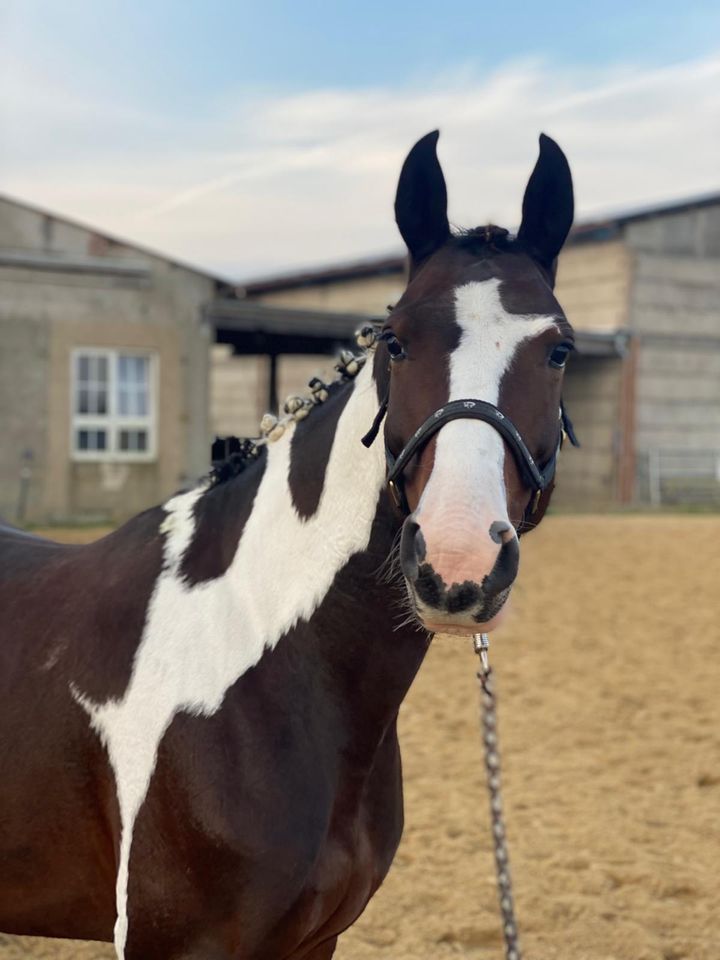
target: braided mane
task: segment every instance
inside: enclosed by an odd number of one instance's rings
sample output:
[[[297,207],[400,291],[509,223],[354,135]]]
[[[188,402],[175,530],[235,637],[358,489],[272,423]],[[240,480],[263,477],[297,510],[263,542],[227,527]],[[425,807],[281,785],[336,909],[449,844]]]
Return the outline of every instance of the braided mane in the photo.
[[[289,424],[305,419],[314,407],[323,403],[328,399],[330,389],[336,384],[345,383],[355,378],[365,364],[369,354],[375,347],[378,337],[377,324],[367,324],[356,333],[355,338],[362,351],[358,354],[348,349],[341,350],[334,367],[338,374],[330,384],[326,384],[318,377],[313,377],[309,382],[310,396],[290,395],[283,404],[283,415],[279,417],[267,412],[263,417],[260,426],[260,436],[255,438],[216,437],[211,446],[211,470],[209,474],[209,488],[213,488],[238,476],[251,464],[259,458],[262,447],[280,439]]]

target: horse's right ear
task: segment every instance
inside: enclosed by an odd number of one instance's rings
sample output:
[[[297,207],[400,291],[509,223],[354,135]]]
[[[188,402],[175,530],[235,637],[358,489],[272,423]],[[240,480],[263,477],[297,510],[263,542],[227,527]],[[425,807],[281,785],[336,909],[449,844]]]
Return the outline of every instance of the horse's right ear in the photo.
[[[569,165],[563,152],[555,141],[541,133],[539,143],[540,151],[538,159],[527,186],[522,204],[522,221],[518,234],[518,240],[535,259],[553,273],[556,259],[566,239],[573,221],[574,209],[573,186]]]
[[[416,265],[436,251],[450,236],[447,214],[447,194],[445,182],[436,152],[439,131],[433,131],[418,141],[409,153],[402,167],[395,202],[395,216],[398,227],[410,254],[412,265]]]

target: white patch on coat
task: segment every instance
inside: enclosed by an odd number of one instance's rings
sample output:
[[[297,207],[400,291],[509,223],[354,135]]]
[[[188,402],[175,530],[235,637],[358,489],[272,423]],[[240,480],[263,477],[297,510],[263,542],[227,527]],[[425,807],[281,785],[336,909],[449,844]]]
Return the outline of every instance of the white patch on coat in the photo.
[[[499,548],[488,537],[489,525],[495,521],[508,521],[504,471],[505,446],[500,435],[491,425],[475,420],[455,420],[445,425],[437,435],[434,465],[415,514],[428,543],[428,559],[432,562],[431,552],[433,533],[451,543],[456,534],[462,544],[477,531],[487,542],[488,556],[494,556]],[[450,356],[449,401],[461,399],[479,399],[497,406],[501,380],[511,364],[518,347],[524,340],[538,336],[556,323],[555,317],[544,315],[523,315],[508,313],[500,300],[500,279],[494,278],[481,282],[474,282],[458,287],[455,292],[456,320],[462,331],[459,345]],[[430,518],[432,531],[423,526],[422,516]]]
[[[122,960],[128,931],[127,891],[129,858],[135,820],[148,791],[162,737],[179,711],[206,717],[219,710],[227,690],[299,621],[308,619],[323,601],[335,577],[352,555],[367,548],[386,469],[381,443],[366,451],[360,442],[379,407],[369,362],[353,384],[353,394],[340,416],[326,470],[324,487],[316,514],[304,521],[293,506],[288,484],[292,429],[279,442],[268,445],[264,473],[235,555],[227,571],[216,580],[190,585],[179,574],[181,560],[195,533],[194,507],[205,488],[180,494],[166,503],[164,565],[151,598],[142,638],[135,655],[130,683],[122,699],[96,704],[74,691],[106,746],[116,780],[122,828],[116,895],[115,947]]]

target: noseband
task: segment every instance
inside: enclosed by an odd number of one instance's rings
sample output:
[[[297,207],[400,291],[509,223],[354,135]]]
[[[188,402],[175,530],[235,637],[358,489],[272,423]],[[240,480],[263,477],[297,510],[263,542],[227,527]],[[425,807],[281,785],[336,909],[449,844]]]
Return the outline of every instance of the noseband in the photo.
[[[533,492],[524,514],[521,527],[528,524],[536,511],[542,494],[554,479],[558,457],[566,435],[574,446],[580,446],[572,425],[561,401],[559,412],[560,431],[554,453],[542,466],[538,466],[521,435],[510,419],[491,403],[475,399],[461,399],[448,402],[425,420],[395,457],[385,442],[385,451],[388,470],[387,483],[396,505],[407,515],[411,513],[404,487],[404,471],[411,459],[425,447],[432,436],[446,424],[457,419],[475,419],[488,423],[499,433],[512,452],[520,472],[524,485]],[[386,396],[370,430],[361,441],[368,448],[376,437],[388,406],[389,398]]]

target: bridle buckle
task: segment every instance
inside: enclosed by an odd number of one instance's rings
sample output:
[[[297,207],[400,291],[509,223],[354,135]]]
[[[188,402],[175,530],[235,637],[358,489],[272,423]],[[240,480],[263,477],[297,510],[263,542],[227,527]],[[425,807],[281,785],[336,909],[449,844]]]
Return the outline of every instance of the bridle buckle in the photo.
[[[399,489],[395,480],[390,478],[388,481],[388,487],[391,493],[394,502],[397,507],[400,508],[402,507],[402,498]]]

